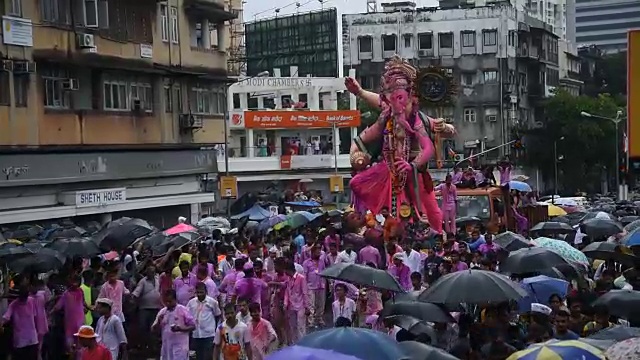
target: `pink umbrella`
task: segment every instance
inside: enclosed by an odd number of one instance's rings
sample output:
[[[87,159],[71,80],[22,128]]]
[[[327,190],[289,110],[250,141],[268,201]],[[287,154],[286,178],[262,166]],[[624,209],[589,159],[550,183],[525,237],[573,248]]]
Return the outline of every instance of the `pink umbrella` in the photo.
[[[182,223],[179,224],[164,231],[165,235],[173,235],[185,232],[187,232],[195,231],[198,230],[194,227],[188,224]]]

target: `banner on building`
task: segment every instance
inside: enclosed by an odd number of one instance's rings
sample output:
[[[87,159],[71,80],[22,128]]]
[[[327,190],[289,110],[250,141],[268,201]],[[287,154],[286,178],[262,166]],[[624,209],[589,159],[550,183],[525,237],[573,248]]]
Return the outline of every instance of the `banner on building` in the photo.
[[[344,181],[342,176],[338,175],[334,175],[329,178],[330,182],[330,189],[332,193],[342,193],[344,190]]]
[[[237,199],[238,192],[237,177],[233,176],[220,176],[220,193],[222,199]]]
[[[286,110],[282,111],[244,111],[244,127],[249,129],[262,128],[294,128],[330,128],[334,126],[339,127],[358,127],[361,123],[361,116],[358,110]]]

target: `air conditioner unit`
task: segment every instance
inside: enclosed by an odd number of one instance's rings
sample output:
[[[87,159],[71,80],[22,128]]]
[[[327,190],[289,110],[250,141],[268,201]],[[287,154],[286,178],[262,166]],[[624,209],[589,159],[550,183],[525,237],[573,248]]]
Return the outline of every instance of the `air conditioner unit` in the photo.
[[[88,49],[96,47],[95,46],[94,35],[90,34],[77,34],[77,44],[78,48],[84,49]]]
[[[430,51],[428,50],[419,50],[418,53],[419,57],[427,57],[431,56]]]
[[[464,159],[464,155],[462,154],[455,154],[454,156],[454,160],[457,161],[462,161]]]
[[[13,72],[17,74],[24,74],[35,73],[36,71],[36,64],[35,62],[23,61],[15,61],[13,64]]]
[[[197,129],[202,128],[203,124],[203,122],[202,117],[198,116],[188,113],[184,114],[180,114],[179,122],[180,128],[185,129]]]
[[[71,91],[75,91],[79,90],[79,83],[77,79],[69,78],[71,79],[66,79],[62,81],[62,89],[64,90]]]
[[[2,60],[2,71],[6,71],[9,72],[13,71],[13,61],[9,60]]]
[[[497,116],[495,115],[487,115],[486,117],[486,121],[491,122],[496,122],[497,120]]]

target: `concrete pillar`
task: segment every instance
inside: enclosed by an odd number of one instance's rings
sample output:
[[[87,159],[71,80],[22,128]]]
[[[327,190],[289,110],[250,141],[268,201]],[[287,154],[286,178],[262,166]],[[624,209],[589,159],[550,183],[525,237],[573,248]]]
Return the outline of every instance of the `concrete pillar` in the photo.
[[[247,129],[246,132],[247,143],[248,149],[248,157],[252,159],[255,155],[254,133],[254,129]]]
[[[203,46],[206,50],[211,48],[211,32],[210,28],[209,21],[208,19],[203,19],[201,25],[201,32],[203,40]]]
[[[192,203],[194,204],[190,204],[190,222],[191,224],[195,224],[199,221],[200,217],[200,204],[198,203]]]

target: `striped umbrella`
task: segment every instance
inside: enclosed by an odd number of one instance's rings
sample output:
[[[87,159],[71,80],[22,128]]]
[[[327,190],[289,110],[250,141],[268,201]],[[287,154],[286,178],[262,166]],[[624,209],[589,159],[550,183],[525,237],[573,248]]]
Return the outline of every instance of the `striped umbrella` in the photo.
[[[580,341],[574,340],[561,341],[559,340],[551,340],[546,342],[532,345],[528,348],[512,354],[507,360],[572,360],[576,359],[585,360],[604,360],[605,358],[602,351],[595,347]]]

